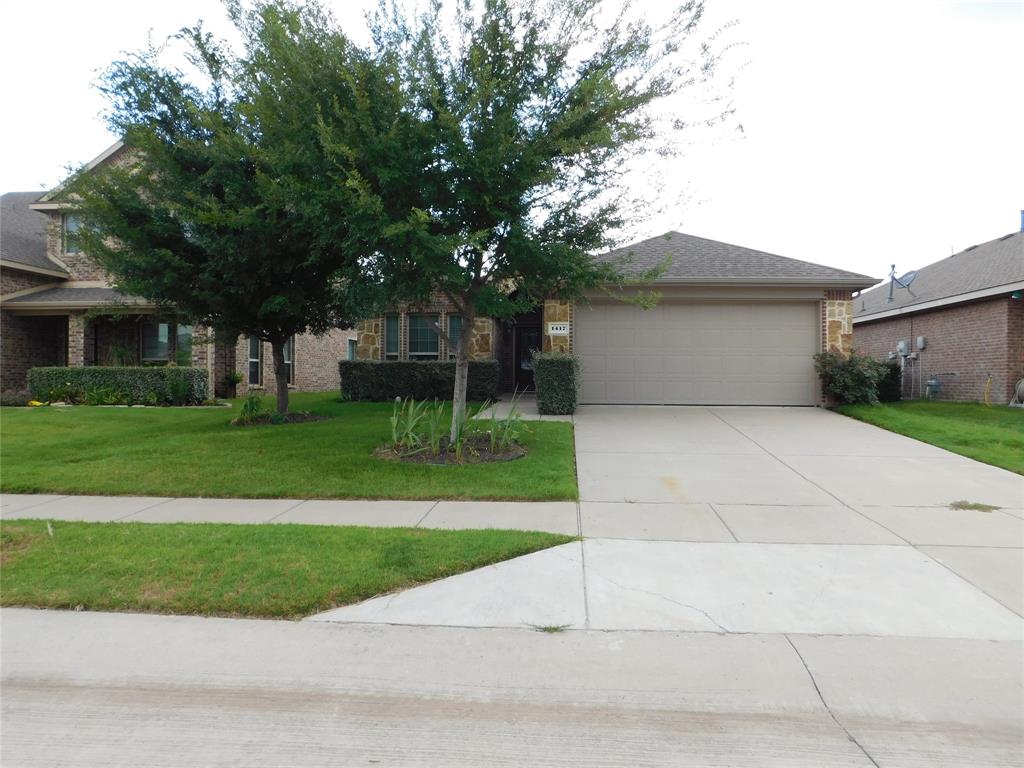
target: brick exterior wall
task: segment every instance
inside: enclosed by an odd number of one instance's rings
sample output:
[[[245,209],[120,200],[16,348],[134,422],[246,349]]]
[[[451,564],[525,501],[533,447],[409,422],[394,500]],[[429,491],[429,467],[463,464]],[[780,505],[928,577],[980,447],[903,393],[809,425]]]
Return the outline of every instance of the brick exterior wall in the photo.
[[[0,294],[5,296],[11,293],[41,286],[51,285],[55,287],[64,282],[51,276],[4,267],[0,271]]]
[[[20,316],[0,311],[0,326],[3,330],[0,340],[0,392],[6,395],[19,395],[27,392],[27,372],[31,367],[61,365],[65,364],[67,321],[65,316]]]
[[[65,253],[63,247],[63,216],[61,211],[44,211],[48,217],[46,232],[47,254],[50,258],[65,266],[70,275],[70,279],[80,281],[108,281],[108,273],[84,253]]]
[[[324,391],[340,389],[340,376],[338,363],[348,356],[348,339],[356,339],[356,331],[349,329],[335,329],[320,337],[309,334],[296,335],[294,359],[295,373],[292,391]],[[240,336],[234,344],[235,369],[243,378],[237,389],[237,394],[242,397],[251,390],[248,379],[248,337]],[[271,347],[269,343],[263,343],[262,385],[257,389],[269,395],[277,394]]]
[[[994,404],[1006,404],[1011,397],[1014,383],[1024,376],[1024,316],[1021,302],[1004,297],[856,324],[854,338],[857,351],[885,361],[901,339],[907,342],[909,351],[914,351],[917,336],[926,336],[927,347],[920,352],[918,361],[908,361],[904,377],[904,397],[922,397],[928,378],[936,375],[941,384],[937,399],[956,401],[982,401],[988,376],[992,375],[991,400]]]

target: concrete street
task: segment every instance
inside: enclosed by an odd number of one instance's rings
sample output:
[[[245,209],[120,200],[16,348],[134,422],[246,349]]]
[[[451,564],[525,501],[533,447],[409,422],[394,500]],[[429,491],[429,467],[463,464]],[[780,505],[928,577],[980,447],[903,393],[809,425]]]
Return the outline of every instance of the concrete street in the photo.
[[[580,504],[165,499],[4,496],[2,516],[152,522],[195,521],[529,528],[583,534],[575,542],[293,623],[4,609],[2,613],[3,765],[326,765],[1021,766],[1024,754],[1024,478],[816,408],[584,408],[575,418]],[[1001,507],[989,512],[950,509],[959,499]]]
[[[959,640],[654,632],[575,631],[547,634],[530,630],[367,626],[5,609],[3,613],[3,766],[150,766],[783,766],[1017,766],[1021,755],[1019,672],[1015,649],[1006,644]]]

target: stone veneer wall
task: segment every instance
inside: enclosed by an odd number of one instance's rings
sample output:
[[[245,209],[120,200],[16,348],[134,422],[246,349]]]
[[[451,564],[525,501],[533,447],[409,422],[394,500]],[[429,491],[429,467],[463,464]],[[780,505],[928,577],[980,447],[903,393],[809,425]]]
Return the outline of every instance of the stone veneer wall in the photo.
[[[460,315],[451,302],[437,295],[431,303],[415,307],[402,305],[395,313],[399,316],[399,347],[398,356],[400,360],[408,360],[408,315],[413,314],[437,314],[440,327],[446,327],[448,315]],[[358,322],[354,330],[357,341],[356,358],[360,360],[383,360],[385,352],[385,319],[383,315]],[[474,321],[469,338],[469,360],[487,360],[495,357],[497,345],[495,320],[487,317],[478,317]],[[439,338],[438,360],[445,360],[449,358],[448,346],[444,338]]]
[[[572,335],[573,307],[571,302],[563,300],[551,300],[544,301],[542,322],[543,352],[563,352],[567,353],[572,351]],[[565,336],[552,336],[548,334],[548,324],[553,322],[564,322],[569,324],[569,334]]]
[[[850,291],[829,290],[825,292],[825,296],[822,302],[822,345],[823,351],[837,352],[848,354],[853,351],[853,305]]]

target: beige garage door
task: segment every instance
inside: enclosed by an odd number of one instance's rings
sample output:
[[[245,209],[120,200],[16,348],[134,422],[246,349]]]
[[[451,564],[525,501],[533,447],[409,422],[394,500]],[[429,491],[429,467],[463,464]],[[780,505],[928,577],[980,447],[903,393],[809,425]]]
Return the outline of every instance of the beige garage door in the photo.
[[[819,306],[817,302],[664,302],[646,311],[630,305],[617,303],[577,306],[574,317],[574,348],[582,363],[581,402],[591,404],[684,404],[815,405],[818,392],[812,357],[819,347]]]

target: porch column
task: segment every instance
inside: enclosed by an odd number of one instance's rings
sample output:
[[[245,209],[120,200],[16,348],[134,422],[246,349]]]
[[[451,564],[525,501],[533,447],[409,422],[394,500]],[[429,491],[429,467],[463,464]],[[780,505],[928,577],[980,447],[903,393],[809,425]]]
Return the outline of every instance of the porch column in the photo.
[[[566,353],[571,352],[572,312],[572,305],[569,301],[553,299],[549,299],[544,301],[542,319],[543,325],[542,329],[543,339],[542,344],[544,352],[559,352]],[[556,333],[551,333],[551,323],[561,324],[565,326]]]
[[[81,367],[95,364],[94,355],[95,331],[94,324],[86,317],[85,312],[73,312],[68,315],[67,356],[67,365],[73,367]]]

